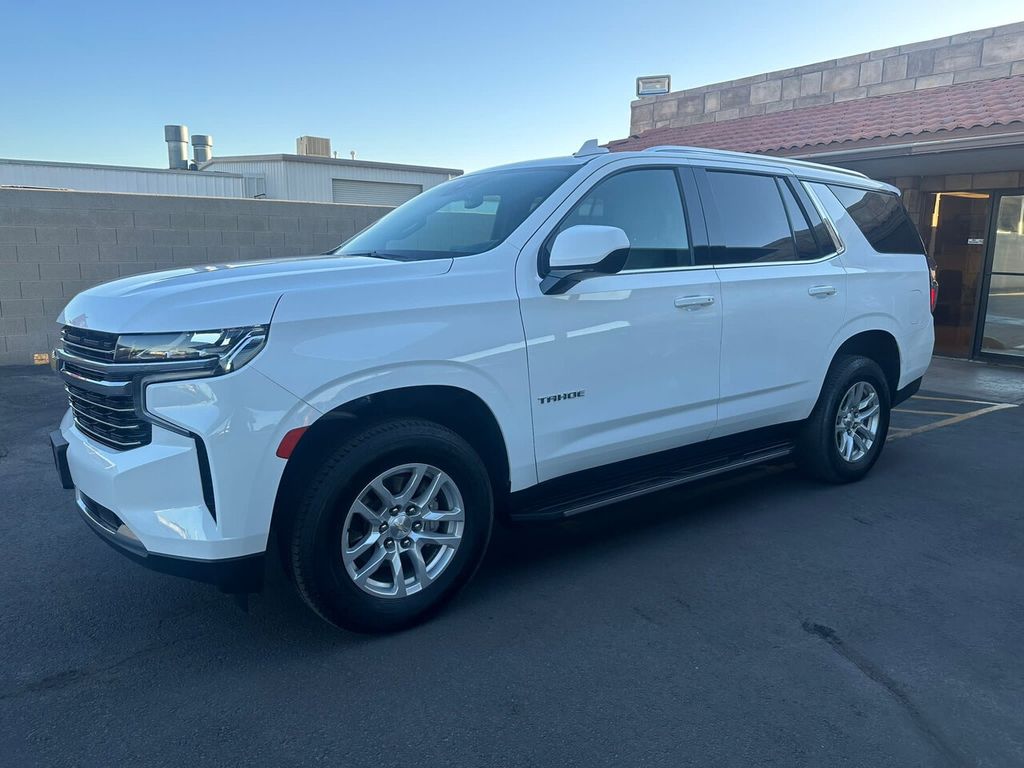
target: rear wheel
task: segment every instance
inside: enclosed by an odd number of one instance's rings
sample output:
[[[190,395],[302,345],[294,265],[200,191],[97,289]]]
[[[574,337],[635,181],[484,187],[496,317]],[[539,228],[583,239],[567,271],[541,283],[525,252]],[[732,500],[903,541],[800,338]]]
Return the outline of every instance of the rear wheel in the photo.
[[[329,622],[354,631],[375,632],[400,629],[427,618],[456,593],[476,571],[489,539],[493,518],[491,490],[487,472],[478,455],[458,434],[434,422],[406,419],[378,423],[347,441],[320,467],[301,500],[288,529],[287,561],[299,593],[307,604]]]
[[[835,361],[827,376],[817,403],[801,432],[797,446],[797,460],[802,469],[812,476],[827,482],[842,483],[858,480],[864,477],[878,459],[886,440],[890,416],[890,393],[887,381],[880,367],[871,359],[860,356],[844,356]]]

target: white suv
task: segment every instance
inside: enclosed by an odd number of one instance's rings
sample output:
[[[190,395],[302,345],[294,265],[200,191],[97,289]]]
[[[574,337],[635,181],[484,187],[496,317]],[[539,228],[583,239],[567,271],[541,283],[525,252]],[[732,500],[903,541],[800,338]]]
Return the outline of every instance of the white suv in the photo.
[[[119,280],[80,293],[62,313],[63,341],[55,356],[72,406],[51,438],[59,471],[89,526],[104,539],[147,566],[212,582],[232,593],[259,589],[266,552],[277,550],[303,599],[326,620],[358,631],[391,630],[427,617],[467,582],[482,559],[495,516],[516,520],[560,518],[736,468],[792,456],[811,475],[835,483],[862,478],[885,444],[891,406],[915,392],[932,355],[931,282],[924,248],[894,189],[850,171],[766,157],[678,147],[612,154],[588,141],[576,155],[473,172],[425,192],[325,256],[173,270]]]

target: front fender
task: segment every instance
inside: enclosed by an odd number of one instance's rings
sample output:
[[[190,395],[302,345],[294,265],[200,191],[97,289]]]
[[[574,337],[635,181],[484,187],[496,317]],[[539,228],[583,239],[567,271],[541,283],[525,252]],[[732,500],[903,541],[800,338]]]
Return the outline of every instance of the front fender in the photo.
[[[376,366],[325,383],[306,394],[304,398],[315,410],[325,413],[362,398],[397,389],[427,386],[446,386],[460,389],[478,397],[494,415],[500,429],[509,461],[510,476],[512,491],[537,483],[532,441],[532,429],[528,409],[513,401],[510,392],[484,370],[459,360],[407,362]]]
[[[513,490],[537,483],[525,338],[515,287],[508,266],[509,254],[500,248],[488,255],[465,257],[443,274],[359,285],[358,290],[320,289],[284,294],[275,313],[266,349],[252,363],[270,378],[323,413],[360,398],[400,388],[423,386],[450,386],[476,395],[492,412],[504,437]]]

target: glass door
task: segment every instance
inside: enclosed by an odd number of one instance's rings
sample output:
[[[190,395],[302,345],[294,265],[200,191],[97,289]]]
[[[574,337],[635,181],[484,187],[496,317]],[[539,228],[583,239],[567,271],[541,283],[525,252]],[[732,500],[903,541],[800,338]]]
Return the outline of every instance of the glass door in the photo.
[[[989,193],[965,192],[933,193],[929,200],[931,215],[930,227],[925,237],[929,253],[936,263],[939,289],[934,313],[936,353],[949,356],[966,357],[971,356],[977,322],[977,306],[984,269],[985,240],[988,226],[990,198]]]
[[[993,242],[991,252],[992,265],[988,285],[986,306],[979,349],[985,353],[1019,357],[1024,361],[1024,195],[1019,194],[1001,194],[997,197],[993,228]]]

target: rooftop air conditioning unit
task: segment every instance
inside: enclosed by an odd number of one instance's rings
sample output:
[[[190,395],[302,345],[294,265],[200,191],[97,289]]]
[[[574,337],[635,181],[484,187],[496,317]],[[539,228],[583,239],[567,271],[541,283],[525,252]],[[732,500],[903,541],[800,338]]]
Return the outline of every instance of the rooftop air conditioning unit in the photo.
[[[309,136],[301,136],[296,140],[297,154],[304,156],[324,157],[328,158],[332,157],[331,150],[331,140],[328,138]]]

